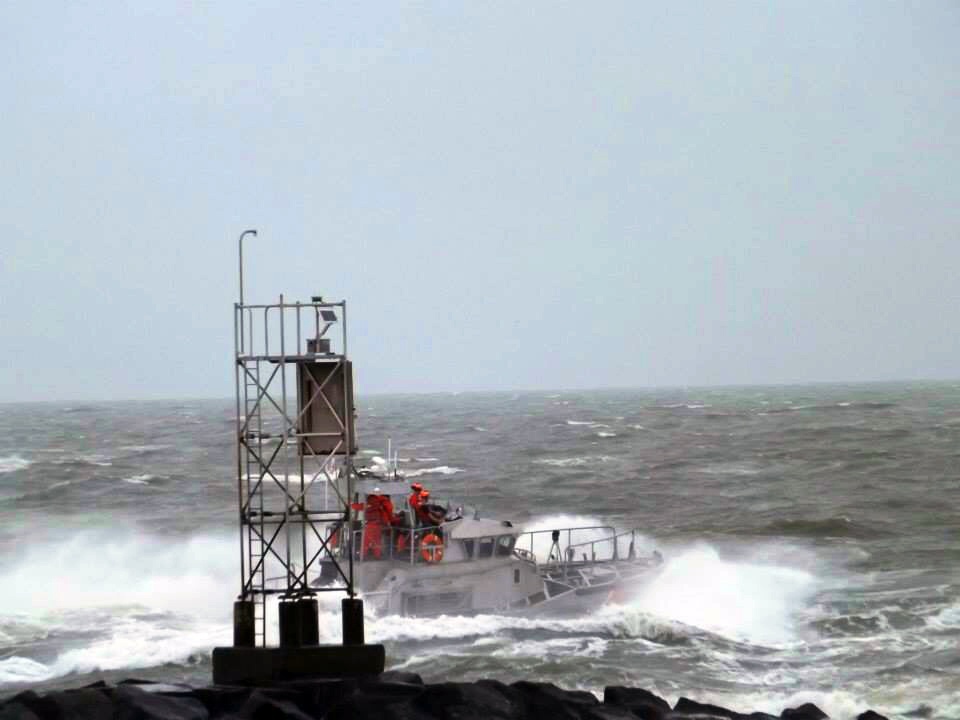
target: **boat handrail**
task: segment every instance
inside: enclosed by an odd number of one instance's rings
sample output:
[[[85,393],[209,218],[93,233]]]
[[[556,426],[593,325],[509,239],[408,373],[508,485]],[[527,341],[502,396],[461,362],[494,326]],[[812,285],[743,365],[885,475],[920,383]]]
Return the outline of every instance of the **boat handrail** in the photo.
[[[391,526],[381,527],[379,540],[368,549],[364,547],[364,535],[367,530],[366,523],[363,524],[352,532],[352,542],[346,547],[339,548],[340,556],[345,558],[351,551],[355,562],[393,560],[415,564],[421,562],[421,540],[431,534],[438,536],[442,543],[441,547],[446,548],[449,543],[449,534],[442,529],[443,525],[435,526],[431,525],[417,528],[406,528]],[[405,547],[401,550],[396,549],[400,538],[405,538]]]
[[[613,550],[611,559],[615,560],[619,558],[619,540],[622,538],[630,537],[630,544],[628,550],[628,558],[631,559],[635,557],[636,551],[636,538],[639,528],[635,528],[615,534],[609,537],[595,539],[569,545],[566,548],[567,552],[573,550],[574,552],[581,547],[590,546],[590,553],[592,561],[596,559],[596,545],[602,543],[613,543]]]
[[[589,555],[585,552],[581,552],[583,562],[614,561],[620,559],[620,539],[630,538],[626,559],[636,558],[636,539],[640,529],[636,528],[618,533],[614,527],[606,525],[594,525],[531,531],[521,534],[518,538],[517,545],[525,535],[530,535],[529,552],[533,557],[534,536],[550,533],[557,546],[557,552],[552,551],[543,566],[565,568],[568,564],[582,562],[575,557],[581,549],[589,548]],[[602,531],[610,533],[603,537],[572,543],[573,532]],[[608,553],[601,550],[601,556],[598,558],[598,545],[610,544],[612,550]],[[565,536],[567,542],[561,547],[561,539]]]
[[[594,531],[598,530],[608,532],[612,534],[616,534],[616,529],[608,525],[594,525],[592,526],[580,526],[528,531],[518,535],[516,544],[518,547],[525,536],[529,536],[529,551],[533,556],[534,552],[534,542],[535,536],[549,534],[555,538],[558,543],[561,537],[566,533],[566,548],[572,544],[572,534],[575,532]],[[560,553],[561,557],[557,560],[562,564],[566,553],[565,550]],[[547,564],[551,564],[554,560],[552,553],[548,557]]]

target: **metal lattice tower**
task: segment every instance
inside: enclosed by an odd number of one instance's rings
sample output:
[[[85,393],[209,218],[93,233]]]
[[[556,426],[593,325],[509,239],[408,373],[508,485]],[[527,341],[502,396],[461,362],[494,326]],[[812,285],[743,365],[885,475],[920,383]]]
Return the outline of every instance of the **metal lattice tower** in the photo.
[[[356,450],[351,363],[347,355],[346,302],[325,302],[317,296],[308,303],[279,301],[272,304],[244,304],[243,296],[242,236],[240,299],[234,306],[236,399],[237,467],[241,553],[241,587],[237,605],[248,617],[235,623],[235,645],[267,646],[268,598],[276,595],[280,601],[280,644],[298,645],[303,636],[316,635],[316,602],[312,603],[313,621],[307,615],[285,624],[283,611],[322,592],[344,592],[354,599],[353,553],[335,547],[341,537],[347,542],[351,534],[340,530],[349,526],[355,474],[353,459]],[[321,562],[328,567],[321,585]]]

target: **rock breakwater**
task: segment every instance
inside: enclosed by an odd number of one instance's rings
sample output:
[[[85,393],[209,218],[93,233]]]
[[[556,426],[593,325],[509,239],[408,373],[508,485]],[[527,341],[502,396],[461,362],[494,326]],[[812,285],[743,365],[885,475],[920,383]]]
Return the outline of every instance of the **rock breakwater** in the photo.
[[[644,688],[606,687],[602,701],[590,692],[565,690],[548,683],[521,681],[508,684],[493,680],[426,684],[414,673],[388,672],[374,678],[295,681],[266,688],[215,686],[198,688],[182,685],[126,680],[113,687],[101,682],[81,688],[40,694],[28,690],[0,702],[0,720],[207,720],[226,718],[245,720],[672,720],[822,720],[828,716],[812,703],[786,709],[778,716],[755,712],[744,713],[682,697],[672,707],[667,701]],[[867,709],[856,720],[887,720],[884,716]]]

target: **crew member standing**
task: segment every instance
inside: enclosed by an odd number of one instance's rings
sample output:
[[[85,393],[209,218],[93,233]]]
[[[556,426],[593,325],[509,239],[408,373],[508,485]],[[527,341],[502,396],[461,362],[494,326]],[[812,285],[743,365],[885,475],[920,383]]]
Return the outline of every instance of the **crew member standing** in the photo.
[[[418,482],[414,482],[411,486],[412,491],[408,498],[408,504],[411,511],[414,528],[419,524],[418,521],[420,513],[420,507],[423,501],[422,496],[423,486]]]
[[[385,529],[390,530],[393,523],[393,507],[389,496],[383,495],[379,487],[375,487],[372,493],[367,496],[364,511],[364,529],[362,545],[362,558],[371,555],[378,560],[383,557],[383,533]]]
[[[426,526],[435,525],[430,516],[429,509],[428,509],[430,493],[427,489],[423,489],[420,494],[420,502],[417,508],[417,517],[421,526]]]

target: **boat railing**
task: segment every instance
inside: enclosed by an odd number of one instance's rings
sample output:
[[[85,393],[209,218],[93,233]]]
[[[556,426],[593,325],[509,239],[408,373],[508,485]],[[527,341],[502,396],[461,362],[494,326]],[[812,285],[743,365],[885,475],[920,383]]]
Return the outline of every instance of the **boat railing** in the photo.
[[[431,534],[440,539],[440,544],[433,546],[440,549],[435,556],[439,559],[448,543],[447,534],[443,532],[440,526],[427,526],[419,528],[405,528],[386,526],[380,528],[378,537],[368,524],[353,531],[350,545],[341,549],[341,553],[344,557],[352,553],[355,562],[390,560],[410,563],[437,562],[426,560],[431,551],[424,555],[423,539]]]
[[[609,537],[584,541],[567,546],[566,551],[568,555],[568,560],[574,562],[580,561],[587,562],[609,561],[624,559],[635,559],[637,555],[637,537],[640,529],[632,529],[627,531],[616,533]],[[625,542],[629,538],[625,557],[623,556],[620,549],[623,542]],[[575,557],[579,552],[580,558]]]
[[[632,529],[618,533],[613,526],[597,525],[530,531],[521,535],[517,543],[519,551],[521,544],[529,546],[529,550],[522,549],[523,553],[535,561],[534,546],[538,538],[550,534],[551,544],[546,561],[537,566],[563,568],[568,566],[587,563],[606,562],[624,559],[635,559],[637,555],[637,541],[640,529]],[[585,533],[603,533],[603,536],[575,542],[575,535]]]
[[[551,545],[544,565],[554,565],[561,566],[566,564],[569,553],[567,549],[575,546],[573,542],[574,533],[595,532],[607,533],[611,536],[615,535],[616,531],[615,527],[604,525],[597,525],[593,526],[582,526],[530,531],[521,534],[518,538],[516,546],[528,551],[531,557],[536,559],[534,548],[535,542],[544,536],[550,535]],[[527,544],[529,549],[522,547]]]

